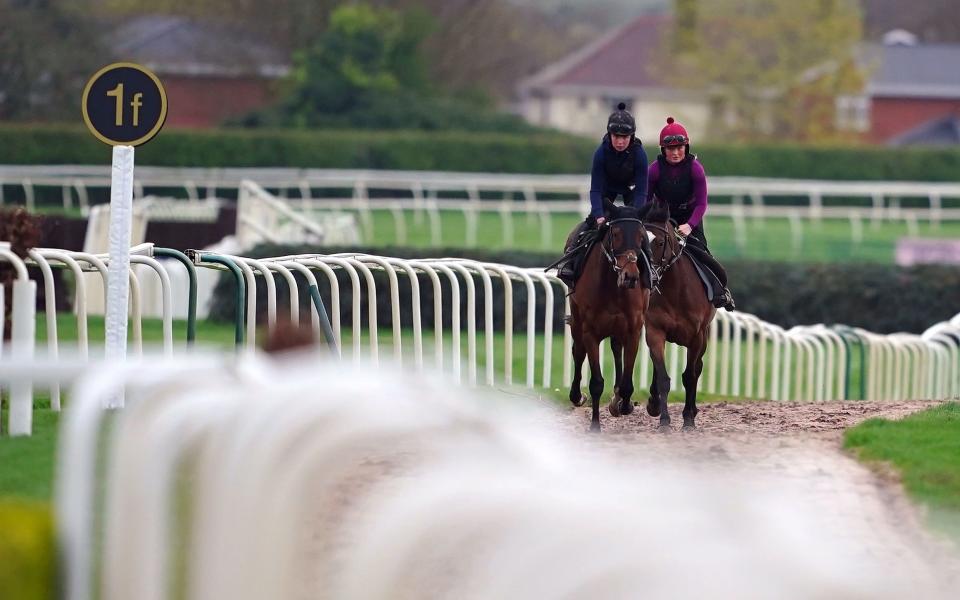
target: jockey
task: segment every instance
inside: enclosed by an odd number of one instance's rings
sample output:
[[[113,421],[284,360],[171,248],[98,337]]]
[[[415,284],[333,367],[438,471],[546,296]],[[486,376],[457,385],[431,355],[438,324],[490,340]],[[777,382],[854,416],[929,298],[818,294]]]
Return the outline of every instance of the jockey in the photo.
[[[592,163],[590,196],[591,208],[590,217],[600,226],[605,220],[603,209],[603,198],[614,200],[621,195],[625,206],[640,206],[645,202],[647,190],[647,157],[640,140],[635,137],[636,128],[634,118],[626,109],[626,105],[622,101],[608,118],[607,132],[594,154]]]
[[[647,157],[640,140],[635,136],[636,128],[634,117],[626,110],[626,106],[622,101],[608,118],[607,131],[593,156],[592,164],[590,196],[591,210],[586,220],[578,225],[568,238],[565,249],[569,250],[583,232],[588,229],[601,226],[606,220],[603,207],[603,199],[615,200],[622,195],[624,206],[640,206],[645,202],[647,191]],[[560,268],[557,276],[572,286],[576,267],[573,261],[568,261]]]
[[[724,269],[709,252],[703,226],[703,218],[707,209],[707,184],[705,170],[695,155],[690,153],[690,139],[684,127],[669,116],[666,125],[661,131],[659,138],[661,153],[649,167],[646,200],[647,204],[655,197],[667,203],[672,218],[679,224],[676,230],[687,239],[689,248],[694,249],[694,253],[717,277],[720,290],[714,284],[714,305],[731,311],[736,307],[727,285],[727,277]]]

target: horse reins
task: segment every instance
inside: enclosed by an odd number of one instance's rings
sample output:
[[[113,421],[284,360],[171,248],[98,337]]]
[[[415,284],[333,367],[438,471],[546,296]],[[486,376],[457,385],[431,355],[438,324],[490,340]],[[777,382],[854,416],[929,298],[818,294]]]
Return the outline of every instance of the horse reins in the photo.
[[[626,256],[628,263],[636,263],[639,256],[643,257],[643,261],[654,280],[654,286],[659,280],[659,276],[655,272],[651,265],[649,258],[643,251],[642,246],[639,250],[633,249],[617,254],[613,254],[611,250],[607,247],[605,238],[600,241],[600,247],[609,263],[612,267],[615,273],[619,274],[624,268],[619,266],[617,262],[618,258]],[[608,228],[616,223],[627,222],[634,222],[639,224],[643,227],[646,227],[641,219],[635,218],[620,218],[605,223]],[[628,256],[631,251],[635,252],[634,256]]]
[[[653,268],[653,272],[656,277],[656,282],[654,285],[654,291],[658,293],[663,294],[658,285],[662,277],[681,257],[684,253],[686,246],[685,238],[678,235],[678,241],[681,249],[672,257],[670,261]],[[644,225],[647,228],[652,228],[663,232],[665,236],[669,236],[670,232],[667,228],[654,224],[648,223]]]

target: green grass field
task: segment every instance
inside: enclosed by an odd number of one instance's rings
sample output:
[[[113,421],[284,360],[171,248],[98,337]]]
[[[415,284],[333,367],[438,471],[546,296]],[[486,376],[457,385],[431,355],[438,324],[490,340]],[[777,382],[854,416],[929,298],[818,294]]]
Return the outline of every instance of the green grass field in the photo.
[[[56,443],[58,430],[59,414],[50,409],[49,397],[38,393],[34,400],[33,431],[32,436],[11,438],[6,436],[7,418],[6,398],[0,416],[4,436],[0,438],[0,497],[9,496],[37,500],[48,500],[51,496],[52,490]]]
[[[871,419],[845,432],[844,443],[846,447],[855,451],[862,460],[894,466],[907,492],[915,499],[927,505],[930,525],[960,541],[960,403],[952,402],[895,421]]]
[[[893,263],[896,240],[905,236],[948,239],[960,237],[960,222],[946,222],[936,227],[927,222],[920,222],[913,231],[903,222],[872,224],[866,220],[862,223],[862,241],[853,243],[851,236],[851,224],[847,219],[801,220],[800,234],[795,243],[793,230],[788,219],[745,220],[742,246],[736,243],[737,236],[732,218],[707,215],[706,230],[711,250],[721,259],[737,258],[782,261],[846,262],[851,261],[883,263]],[[401,234],[398,230],[395,217],[388,211],[372,211],[372,236],[367,236],[366,243],[372,246],[397,245],[419,247],[476,247],[494,249],[514,248],[527,250],[560,251],[571,228],[584,216],[570,213],[557,213],[550,218],[550,232],[544,237],[539,218],[520,214],[509,217],[506,232],[503,218],[497,213],[491,212],[478,214],[476,239],[469,243],[464,213],[457,211],[440,211],[440,240],[432,238],[430,221],[425,214],[418,220],[412,211],[405,211]]]

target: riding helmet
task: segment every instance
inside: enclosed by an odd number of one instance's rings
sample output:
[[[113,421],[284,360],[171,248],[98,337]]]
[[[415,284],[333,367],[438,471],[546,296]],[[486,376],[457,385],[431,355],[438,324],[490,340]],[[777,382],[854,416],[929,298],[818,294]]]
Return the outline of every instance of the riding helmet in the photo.
[[[634,117],[626,109],[626,103],[620,102],[617,106],[617,110],[610,114],[608,119],[607,130],[609,134],[624,135],[634,135],[636,131],[636,127]]]
[[[690,141],[686,129],[672,117],[666,117],[667,126],[663,127],[660,133],[659,142],[661,147],[680,146],[689,146]]]

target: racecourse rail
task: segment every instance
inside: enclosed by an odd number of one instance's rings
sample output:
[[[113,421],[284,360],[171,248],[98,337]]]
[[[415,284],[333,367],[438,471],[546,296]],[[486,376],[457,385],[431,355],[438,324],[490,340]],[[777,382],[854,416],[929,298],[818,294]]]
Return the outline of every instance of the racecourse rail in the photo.
[[[260,285],[266,290],[266,331],[274,329],[281,309],[292,323],[309,320],[318,337],[331,345],[330,360],[369,360],[376,366],[387,353],[396,364],[444,369],[458,384],[517,385],[543,390],[564,389],[572,379],[570,326],[564,326],[562,350],[554,348],[554,317],[557,311],[569,312],[566,286],[551,273],[537,269],[451,258],[412,260],[366,254],[310,254],[256,259],[191,250],[186,253],[142,243],[131,249],[130,291],[131,355],[138,358],[143,352],[140,273],[131,265],[144,264],[159,278],[162,309],[162,353],[169,356],[179,351],[173,340],[173,296],[168,270],[185,268],[194,282],[196,269],[217,269],[231,273],[236,290],[235,342],[239,352],[255,349],[257,334],[257,290]],[[960,397],[960,315],[933,325],[920,335],[904,333],[882,335],[851,327],[817,324],[784,329],[748,313],[718,311],[713,322],[700,390],[725,396],[796,401],[843,399],[881,400]],[[27,266],[39,266],[45,291],[46,355],[55,358],[62,350],[58,341],[53,268],[70,269],[75,279],[75,312],[78,336],[76,350],[82,358],[92,351],[87,325],[84,272],[96,273],[106,288],[108,256],[35,247],[24,262],[0,242],[0,259],[14,265],[12,340],[8,351],[13,359],[26,360],[37,355],[35,336],[37,283],[29,279]],[[10,373],[0,360],[0,383],[9,383],[11,396],[10,433],[30,434],[33,396],[32,383],[21,378],[7,379]],[[375,270],[386,273],[392,319],[392,349],[380,347]],[[420,289],[429,285],[433,290],[432,356],[424,342],[431,333],[421,317]],[[675,389],[682,389],[683,350],[671,345],[668,367]],[[503,327],[495,331],[493,315],[493,281],[503,285]],[[187,345],[195,338],[196,286],[189,287]],[[412,343],[404,342],[399,311],[408,304],[412,315]],[[646,347],[641,345],[639,380],[644,387],[650,376]],[[296,273],[309,288],[310,307],[300,307]],[[515,314],[514,290],[524,288],[527,298],[525,314]],[[289,287],[291,301],[286,308],[278,305],[278,283]],[[521,374],[514,375],[514,351],[524,347],[525,362]],[[350,311],[341,306],[341,284],[352,291]],[[51,386],[51,407],[57,411],[61,406],[59,386]],[[556,351],[563,352],[562,373],[555,373],[551,366]],[[329,281],[329,298],[321,298],[319,277]],[[409,296],[400,296],[400,277],[410,280]],[[496,355],[495,337],[503,336],[502,354]],[[344,328],[349,328],[350,348],[343,348]],[[525,326],[524,334],[515,333],[514,321]],[[350,324],[341,323],[341,313],[349,313]],[[461,306],[466,306],[466,323],[461,323]],[[361,313],[367,311],[367,327],[363,329]],[[537,331],[538,317],[542,318],[543,330]],[[543,314],[536,313],[542,296]],[[441,281],[450,287],[445,295]]]
[[[174,188],[192,200],[230,195],[246,205],[238,216],[238,233],[246,242],[289,238],[290,224],[305,239],[323,241],[324,233],[313,220],[321,212],[348,211],[359,215],[363,240],[373,239],[373,211],[388,211],[393,219],[397,244],[405,243],[408,211],[418,224],[426,216],[434,246],[442,240],[439,211],[460,211],[466,222],[465,246],[476,245],[478,213],[495,213],[501,217],[504,246],[514,245],[513,214],[523,214],[539,223],[543,248],[551,247],[553,214],[583,214],[589,204],[589,178],[583,175],[549,175],[268,168],[178,168],[137,166],[134,188],[136,198],[167,194]],[[730,177],[710,177],[711,215],[732,218],[735,242],[742,248],[747,244],[747,219],[788,218],[794,245],[803,241],[803,220],[838,219],[849,221],[852,241],[862,241],[864,222],[902,221],[915,233],[921,220],[935,225],[960,220],[960,183],[823,181]],[[30,209],[35,208],[38,189],[59,189],[63,207],[89,209],[93,192],[103,193],[111,185],[108,166],[34,166],[0,165],[0,206],[4,203],[4,190],[22,190],[23,203]],[[288,223],[285,228],[269,226],[279,220]],[[258,218],[268,214],[268,226]],[[244,197],[258,201],[244,203]]]

